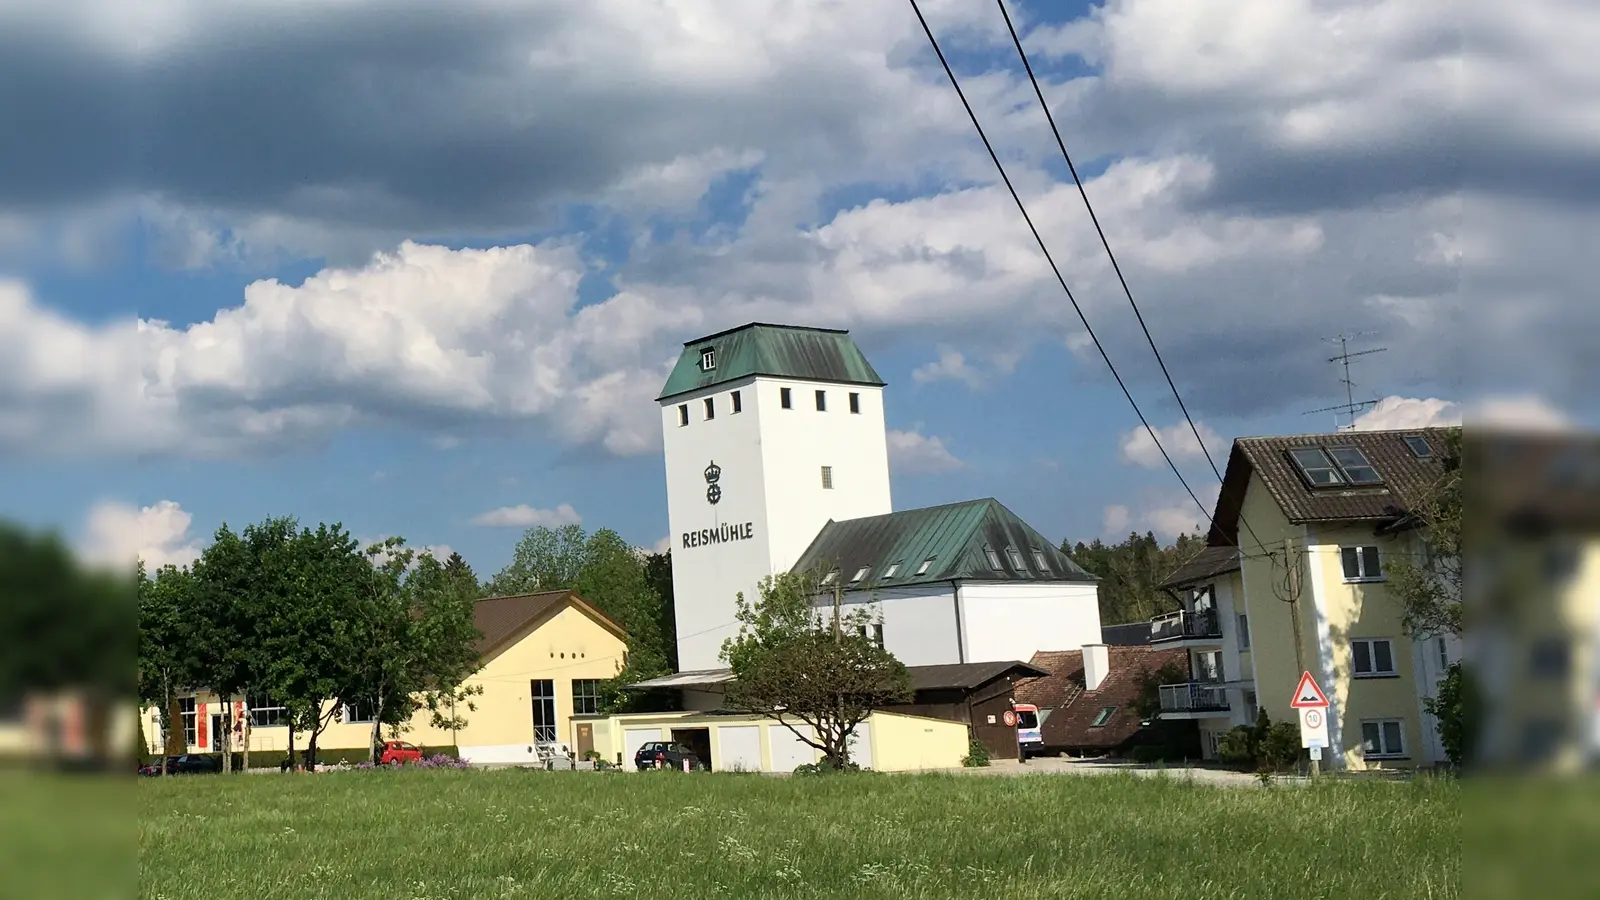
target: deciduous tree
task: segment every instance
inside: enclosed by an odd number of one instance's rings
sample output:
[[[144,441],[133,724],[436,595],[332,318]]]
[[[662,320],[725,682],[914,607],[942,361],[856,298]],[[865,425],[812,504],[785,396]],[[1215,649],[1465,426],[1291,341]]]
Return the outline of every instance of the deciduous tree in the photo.
[[[1388,589],[1402,604],[1404,626],[1409,634],[1422,638],[1446,635],[1460,636],[1463,626],[1462,590],[1463,574],[1461,557],[1463,516],[1461,450],[1461,429],[1452,427],[1446,434],[1445,446],[1441,455],[1442,471],[1424,493],[1415,500],[1409,513],[1409,524],[1415,526],[1421,553],[1400,555],[1388,565]]]

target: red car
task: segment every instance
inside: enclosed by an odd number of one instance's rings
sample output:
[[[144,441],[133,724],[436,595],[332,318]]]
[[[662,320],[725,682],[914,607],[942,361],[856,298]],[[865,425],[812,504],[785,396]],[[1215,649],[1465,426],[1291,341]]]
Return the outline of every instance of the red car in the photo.
[[[384,744],[379,755],[378,761],[380,765],[392,765],[397,766],[407,763],[415,763],[420,761],[423,755],[421,749],[411,744],[400,741],[389,741]]]

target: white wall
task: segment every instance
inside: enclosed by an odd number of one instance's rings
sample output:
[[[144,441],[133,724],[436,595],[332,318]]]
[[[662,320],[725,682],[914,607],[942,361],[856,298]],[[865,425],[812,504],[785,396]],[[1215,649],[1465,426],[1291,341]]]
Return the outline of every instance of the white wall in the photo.
[[[762,578],[792,566],[826,522],[891,512],[882,389],[763,378],[751,378],[665,400],[661,408],[680,666],[681,671],[717,668],[722,640],[735,634],[735,596],[741,592],[752,601]],[[726,526],[751,536],[740,540],[698,544],[684,535]],[[721,470],[719,503],[709,504],[704,471],[713,460]],[[833,468],[834,489],[822,489],[821,466]],[[780,387],[792,388],[792,409],[781,409]],[[816,411],[814,391],[827,390],[827,411]],[[713,397],[717,415],[708,422],[704,417],[704,398]],[[859,393],[861,413],[849,413],[848,394]],[[732,413],[731,392],[741,393],[742,413]],[[689,425],[680,425],[679,405],[688,407]]]
[[[965,662],[1029,660],[1035,651],[1076,649],[1102,641],[1096,584],[1075,583],[987,583],[963,582],[959,589],[961,618],[966,640]]]
[[[884,627],[884,647],[907,666],[953,664],[961,661],[956,615],[954,586],[946,584],[891,589],[874,594],[845,595],[846,616],[865,607]]]
[[[1243,598],[1236,596],[1233,577],[1225,575],[1212,582],[1216,606],[1223,636],[1222,647],[1222,666],[1225,680],[1229,682],[1254,682],[1253,670],[1247,669],[1242,657],[1239,642],[1238,615],[1244,612]],[[1227,689],[1226,693],[1230,709],[1227,727],[1253,724],[1245,700],[1245,688],[1241,686]]]
[[[1460,639],[1454,636],[1414,639],[1412,650],[1414,677],[1418,695],[1419,720],[1421,724],[1424,760],[1435,764],[1448,762],[1438,730],[1438,719],[1427,712],[1424,700],[1436,696],[1438,685],[1445,676],[1448,665],[1461,659],[1463,649]],[[1444,657],[1442,660],[1439,643],[1444,640]]]

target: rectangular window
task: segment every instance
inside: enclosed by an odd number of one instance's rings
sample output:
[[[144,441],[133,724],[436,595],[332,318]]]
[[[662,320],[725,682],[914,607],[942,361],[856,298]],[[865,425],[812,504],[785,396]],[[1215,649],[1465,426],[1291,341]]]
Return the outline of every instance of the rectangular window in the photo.
[[[1249,631],[1248,618],[1246,614],[1238,614],[1237,618],[1238,626],[1238,645],[1241,650],[1246,650],[1250,648],[1250,635]]]
[[[178,702],[179,710],[184,736],[185,747],[195,746],[198,742],[197,716],[196,709],[196,698],[190,697],[188,698],[180,698]]]
[[[921,576],[927,573],[936,558],[935,556],[931,556],[922,561],[915,573],[915,575]]]
[[[860,397],[859,393],[851,392],[848,396],[850,414],[859,414],[861,410],[860,407]]]
[[[700,366],[703,371],[711,371],[715,369],[715,355],[714,348],[706,348],[701,351],[701,357]]]
[[[573,715],[591,715],[598,714],[600,705],[600,691],[601,679],[574,679],[572,683],[573,697]]]
[[[1366,720],[1361,723],[1364,756],[1368,759],[1379,758],[1396,758],[1405,756],[1403,740],[1403,722],[1397,719],[1382,719],[1380,720]]]
[[[742,412],[742,397],[740,391],[736,390],[731,392],[731,411],[736,414]]]
[[[1431,447],[1425,438],[1420,435],[1408,435],[1403,438],[1408,448],[1414,456],[1420,459],[1426,459],[1432,457],[1432,451]]]
[[[552,679],[530,680],[530,685],[534,740],[541,743],[552,743],[558,740],[554,685]]]
[[[1383,575],[1377,546],[1366,546],[1362,547],[1341,547],[1341,555],[1344,578],[1346,582],[1383,580]]]
[[[1094,728],[1104,727],[1109,721],[1114,714],[1117,708],[1116,706],[1107,706],[1101,708],[1090,726]]]
[[[821,585],[831,585],[837,578],[838,570],[834,569],[825,574],[821,581]]]
[[[819,411],[826,411],[826,392],[823,390],[816,390],[815,395],[816,409]]]
[[[680,404],[678,407],[678,416],[680,428],[689,424],[689,413],[687,404]]]
[[[375,704],[369,702],[365,703],[358,701],[343,704],[340,714],[342,721],[348,724],[364,723],[371,724],[375,712]]]
[[[1361,450],[1354,447],[1336,447],[1328,449],[1328,453],[1339,466],[1350,483],[1356,485],[1382,484],[1382,478]]]
[[[1024,560],[1019,550],[1014,547],[1007,547],[1007,554],[1013,568],[1019,571],[1025,571],[1026,569]]]
[[[1441,672],[1449,668],[1449,657],[1446,639],[1443,637],[1436,638],[1439,661]]]
[[[1343,483],[1343,478],[1332,461],[1320,447],[1290,449],[1289,454],[1309,483],[1314,486],[1329,486]]]
[[[895,576],[901,566],[901,562],[897,561],[889,566],[885,572],[883,578],[887,579]]]
[[[1353,672],[1356,677],[1373,677],[1394,676],[1396,672],[1392,643],[1389,639],[1352,639],[1350,642],[1353,661]]]
[[[1048,564],[1046,556],[1042,550],[1035,548],[1031,551],[1036,566],[1041,573],[1049,574],[1051,570]]]
[[[780,389],[780,404],[783,409],[792,409],[792,389],[785,386]]]
[[[248,714],[252,728],[286,726],[288,717],[287,711],[281,702],[263,692],[247,696]]]
[[[709,420],[714,419],[715,413],[714,397],[708,397],[703,399],[704,409],[704,419]]]
[[[873,638],[874,642],[880,649],[884,647],[884,636],[883,625],[880,623],[874,623],[872,626]]]
[[[821,481],[823,489],[830,490],[834,488],[833,479],[833,471],[831,466],[821,466]]]
[[[985,546],[984,551],[985,556],[990,568],[996,571],[1001,571],[1003,567],[999,554],[991,547]]]
[[[860,582],[866,577],[870,570],[870,566],[863,566],[857,570],[849,582],[853,584]]]

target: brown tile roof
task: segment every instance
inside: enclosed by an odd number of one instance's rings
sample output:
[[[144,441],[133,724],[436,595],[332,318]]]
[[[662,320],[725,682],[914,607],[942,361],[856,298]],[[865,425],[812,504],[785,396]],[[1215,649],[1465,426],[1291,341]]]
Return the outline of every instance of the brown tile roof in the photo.
[[[474,647],[485,662],[529,627],[541,623],[569,605],[579,609],[625,640],[625,632],[614,620],[592,607],[570,590],[556,591],[494,597],[478,600],[474,607],[474,625],[481,634]]]
[[[1161,583],[1161,587],[1168,588],[1179,587],[1214,578],[1222,574],[1240,570],[1237,548],[1225,546],[1218,547],[1205,547],[1178,567]]]
[[[1274,500],[1291,523],[1350,521],[1388,521],[1401,517],[1442,472],[1441,460],[1447,428],[1324,433],[1303,435],[1239,438],[1233,443],[1208,542],[1213,546],[1237,546],[1240,509],[1252,473],[1259,475]],[[1287,451],[1303,447],[1347,447],[1359,448],[1382,478],[1382,484],[1369,486],[1309,487]],[[1434,450],[1431,457],[1420,460],[1409,450],[1404,439],[1408,435],[1421,435]]]
[[[1019,685],[1016,695],[1017,702],[1034,704],[1042,710],[1053,710],[1044,718],[1042,729],[1045,746],[1053,748],[1114,748],[1122,745],[1142,728],[1140,716],[1131,707],[1137,698],[1139,677],[1145,670],[1154,671],[1169,662],[1187,668],[1187,651],[1179,648],[1122,647],[1112,646],[1108,648],[1109,672],[1097,690],[1085,691],[1082,651],[1040,651],[1030,660],[1034,666],[1049,671],[1049,675]],[[1117,709],[1103,727],[1091,727],[1101,710],[1110,705]]]

